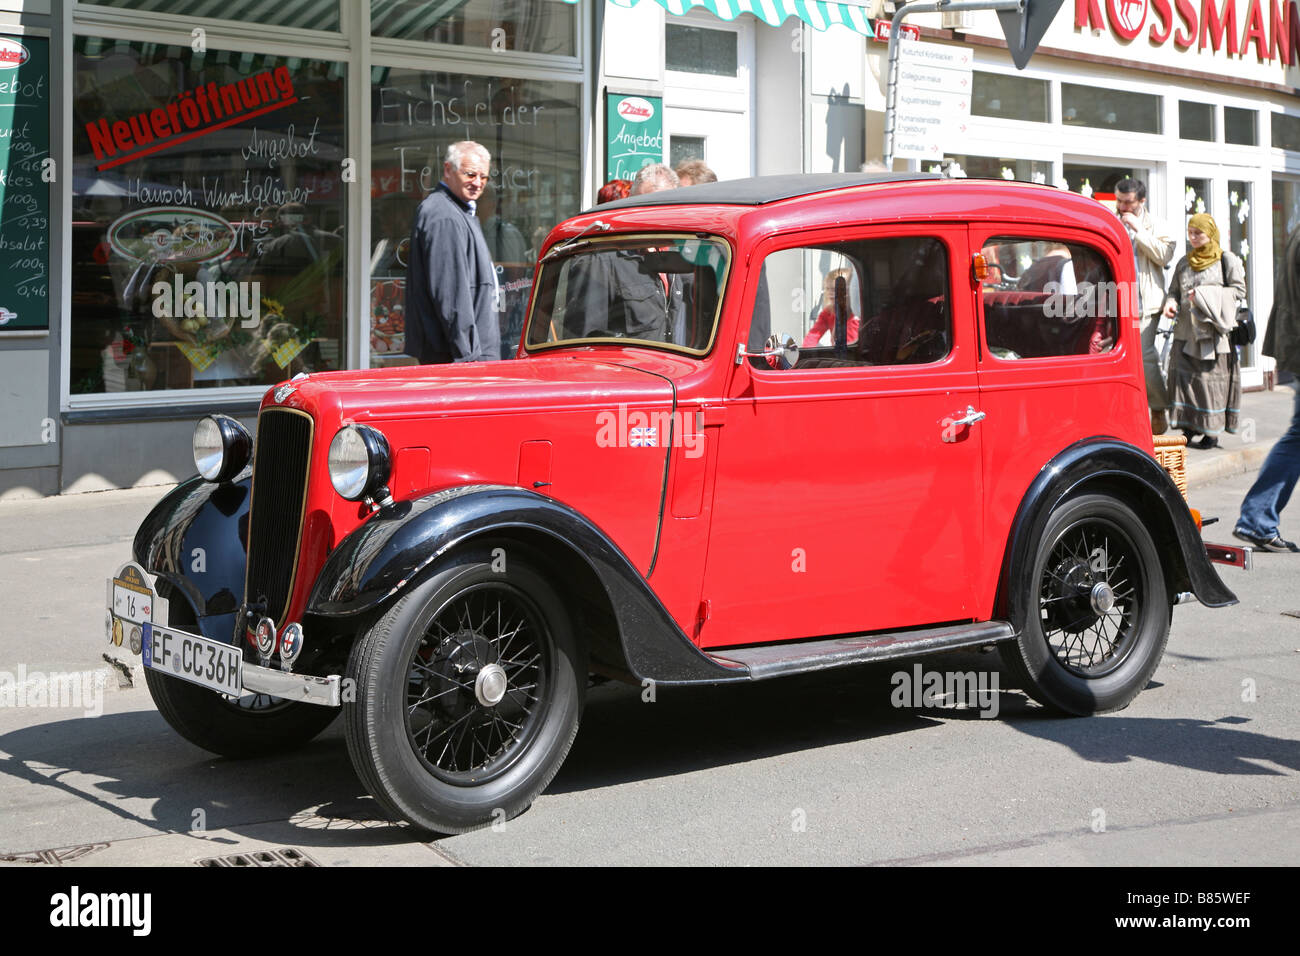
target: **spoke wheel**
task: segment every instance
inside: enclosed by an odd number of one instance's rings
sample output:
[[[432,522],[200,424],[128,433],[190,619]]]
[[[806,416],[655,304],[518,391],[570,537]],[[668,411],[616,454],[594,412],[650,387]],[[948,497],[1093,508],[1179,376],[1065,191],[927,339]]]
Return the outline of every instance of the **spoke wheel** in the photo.
[[[1086,715],[1122,709],[1145,687],[1159,662],[1168,637],[1171,605],[1159,557],[1149,531],[1126,503],[1106,495],[1084,495],[1063,502],[1049,518],[1039,538],[1031,566],[1023,570],[1018,583],[1025,593],[1013,596],[1012,607],[1020,607],[1017,640],[1004,645],[1004,657],[1029,694],[1042,704],[1073,714]]]
[[[406,702],[406,728],[412,749],[433,775],[454,785],[473,786],[500,775],[531,743],[540,728],[543,705],[553,680],[554,661],[541,612],[527,595],[510,584],[491,582],[461,592],[431,621],[409,662]]]
[[[368,790],[390,814],[427,831],[461,833],[523,813],[558,771],[577,731],[585,691],[586,657],[558,594],[539,570],[543,560],[519,546],[460,553],[401,598],[357,640],[347,670],[355,685],[355,700],[345,704],[346,737],[355,769]]]
[[[1069,672],[1087,678],[1101,677],[1119,667],[1133,648],[1146,599],[1142,592],[1143,582],[1129,573],[1139,567],[1139,559],[1128,536],[1110,520],[1085,518],[1061,533],[1048,556],[1038,593],[1041,623],[1045,638],[1057,661]]]

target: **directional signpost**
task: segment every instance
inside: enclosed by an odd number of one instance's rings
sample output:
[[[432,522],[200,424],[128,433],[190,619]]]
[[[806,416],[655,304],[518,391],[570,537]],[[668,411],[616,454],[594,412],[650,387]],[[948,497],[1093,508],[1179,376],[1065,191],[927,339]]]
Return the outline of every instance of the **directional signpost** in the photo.
[[[969,122],[973,55],[970,48],[915,42],[900,45],[898,76],[901,91],[896,96],[894,155],[942,160],[946,144],[952,144],[965,133]]]
[[[954,132],[961,133],[970,115],[971,62],[968,49],[962,66],[961,48],[899,41],[905,31],[903,20],[912,13],[988,10],[997,11],[1014,65],[1023,70],[1064,0],[914,0],[899,7],[892,18],[889,34],[888,76],[883,157],[885,166],[890,169],[895,155],[942,158],[944,139],[951,141]],[[908,90],[901,98],[898,91],[901,82]]]

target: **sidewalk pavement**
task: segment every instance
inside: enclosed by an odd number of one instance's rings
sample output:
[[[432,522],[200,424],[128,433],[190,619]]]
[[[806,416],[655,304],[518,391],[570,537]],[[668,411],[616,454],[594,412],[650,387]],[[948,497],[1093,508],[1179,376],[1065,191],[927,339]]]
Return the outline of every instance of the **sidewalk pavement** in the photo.
[[[1271,391],[1248,392],[1243,394],[1238,434],[1221,434],[1219,447],[1209,450],[1187,448],[1187,472],[1189,489],[1218,479],[1247,472],[1258,471],[1269,451],[1289,426],[1294,409],[1295,384],[1277,387]]]

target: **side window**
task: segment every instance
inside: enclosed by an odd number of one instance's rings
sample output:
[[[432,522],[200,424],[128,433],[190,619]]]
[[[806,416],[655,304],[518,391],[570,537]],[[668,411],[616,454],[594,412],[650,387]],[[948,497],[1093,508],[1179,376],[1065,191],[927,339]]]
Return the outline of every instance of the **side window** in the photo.
[[[760,351],[770,335],[792,336],[801,349],[796,369],[924,364],[941,360],[950,352],[952,336],[948,286],[949,264],[945,246],[931,237],[908,236],[787,249],[772,253],[764,260],[748,342],[748,351]],[[780,358],[750,357],[755,368],[788,368]]]
[[[1086,245],[1030,237],[999,237],[988,240],[981,251],[989,268],[981,288],[987,351],[1002,360],[1106,353],[1114,348],[1119,316],[1131,312],[1126,300],[1136,291],[1118,288],[1103,253]]]

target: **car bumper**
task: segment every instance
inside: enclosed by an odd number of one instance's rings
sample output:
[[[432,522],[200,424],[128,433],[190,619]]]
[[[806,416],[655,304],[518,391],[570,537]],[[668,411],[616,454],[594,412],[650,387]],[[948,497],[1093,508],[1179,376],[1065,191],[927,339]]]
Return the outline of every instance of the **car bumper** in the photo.
[[[331,707],[342,706],[342,678],[338,675],[321,676],[293,673],[287,669],[249,663],[237,647],[167,625],[168,603],[157,594],[153,577],[132,561],[108,581],[106,629],[109,644],[139,656],[146,669],[202,686],[217,693],[238,696],[244,693],[263,694],[281,699]]]

